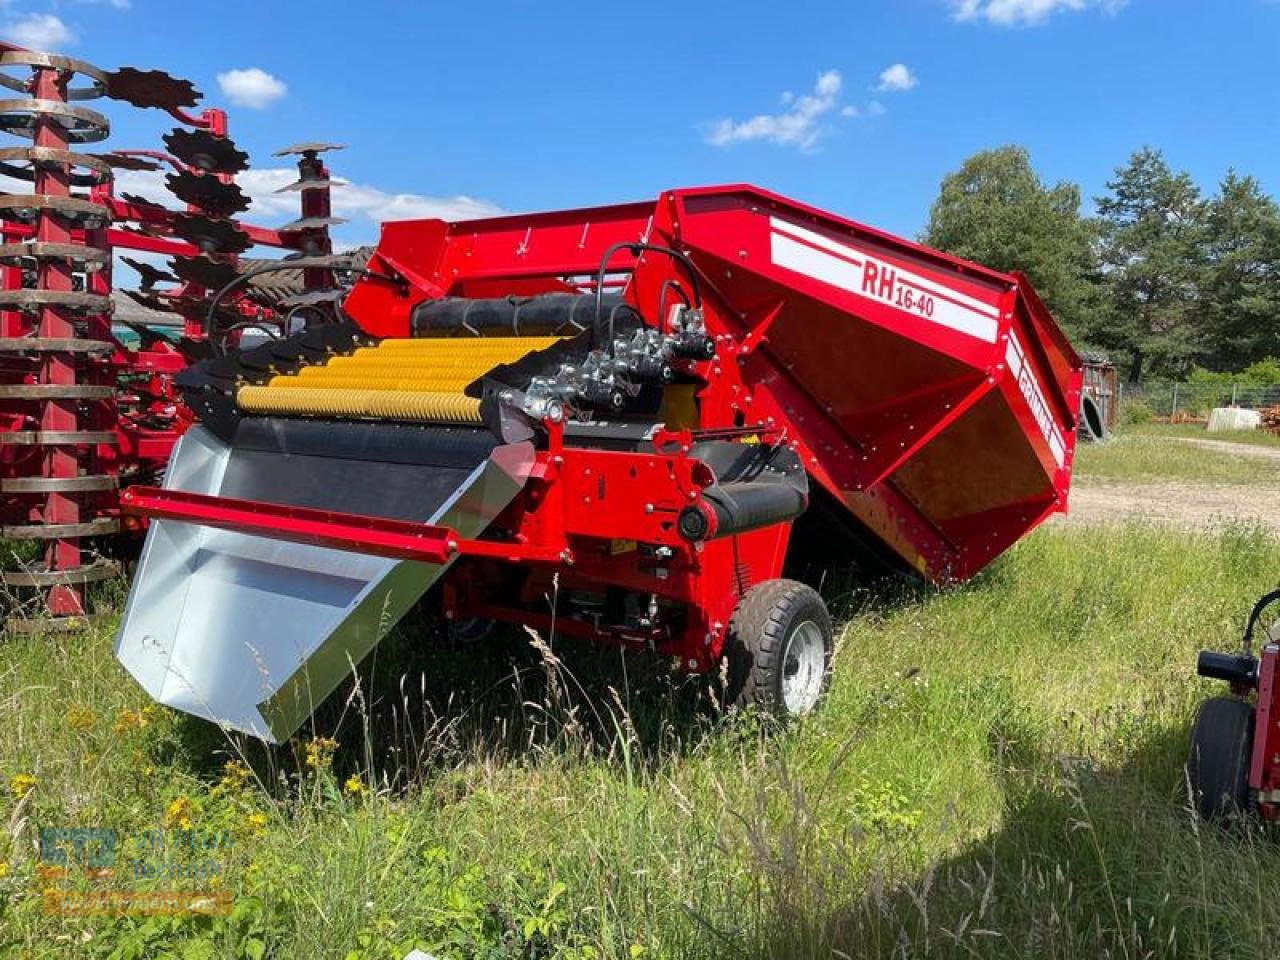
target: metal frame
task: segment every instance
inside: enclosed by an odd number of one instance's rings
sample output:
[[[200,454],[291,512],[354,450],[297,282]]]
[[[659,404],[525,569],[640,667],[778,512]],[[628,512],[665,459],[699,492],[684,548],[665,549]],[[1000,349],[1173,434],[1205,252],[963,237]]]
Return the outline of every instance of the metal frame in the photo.
[[[176,442],[194,419],[174,391],[172,380],[190,361],[163,337],[129,350],[113,337],[107,309],[87,314],[80,302],[94,296],[107,305],[112,290],[111,259],[117,249],[191,257],[198,250],[173,235],[177,211],[131,203],[113,195],[110,168],[103,160],[67,152],[72,140],[83,141],[97,127],[106,136],[106,117],[66,103],[111,94],[108,76],[90,65],[0,42],[0,57],[33,69],[24,102],[33,119],[32,149],[33,193],[49,199],[30,225],[6,220],[0,232],[4,244],[33,242],[49,254],[35,253],[36,289],[23,295],[39,306],[34,315],[0,308],[0,451],[0,522],[6,535],[48,542],[36,585],[31,570],[0,571],[0,579],[12,586],[44,586],[42,606],[51,619],[34,622],[79,621],[85,614],[83,584],[104,569],[96,559],[88,571],[81,538],[138,528],[138,522],[120,518],[116,490],[133,478],[149,478],[163,469]],[[253,243],[288,250],[331,250],[326,229],[286,232],[238,222]],[[227,113],[215,108],[192,113],[173,104],[163,108],[180,123],[221,137],[227,134]],[[102,211],[108,221],[137,223],[137,231],[107,225],[83,230],[60,220],[57,203]],[[312,156],[299,161],[320,169],[322,185],[301,193],[303,217],[329,209],[328,172]],[[102,266],[86,274],[84,294],[72,293],[72,266],[63,252],[79,250]],[[124,150],[115,155],[161,162],[180,172],[188,168],[170,154],[152,150]],[[22,290],[24,269],[13,262],[0,267],[0,291]],[[85,199],[70,199],[75,165],[95,171]],[[198,310],[184,314],[183,337],[196,342],[205,336]],[[329,271],[308,269],[304,275],[306,289],[333,285]],[[197,304],[209,291],[188,284],[176,291],[176,301]],[[254,311],[241,294],[229,303],[248,318]],[[75,133],[58,122],[75,109]],[[92,82],[68,89],[75,73]]]

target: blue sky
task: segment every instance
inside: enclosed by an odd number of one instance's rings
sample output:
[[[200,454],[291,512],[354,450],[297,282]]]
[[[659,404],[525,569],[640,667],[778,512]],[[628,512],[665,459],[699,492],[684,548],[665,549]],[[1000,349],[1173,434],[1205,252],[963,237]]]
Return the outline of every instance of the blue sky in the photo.
[[[651,197],[666,187],[746,180],[900,233],[918,233],[942,176],[978,149],[1013,142],[1027,146],[1044,178],[1076,180],[1091,198],[1135,147],[1153,144],[1210,190],[1229,166],[1257,176],[1272,193],[1280,192],[1280,6],[1276,0],[851,0],[840,3],[695,3],[658,0],[640,4],[317,2],[163,2],[159,0],[10,0],[0,8],[0,36],[44,40],[107,68],[123,64],[165,69],[196,81],[211,105],[227,105],[229,95],[254,106],[231,106],[232,136],[254,157],[258,220],[278,224],[294,215],[266,190],[289,179],[270,151],[298,139],[330,139],[350,145],[332,167],[351,182],[343,240],[373,240],[376,220],[390,216],[557,208]],[[114,147],[158,145],[158,135],[173,125],[161,114],[109,103]]]

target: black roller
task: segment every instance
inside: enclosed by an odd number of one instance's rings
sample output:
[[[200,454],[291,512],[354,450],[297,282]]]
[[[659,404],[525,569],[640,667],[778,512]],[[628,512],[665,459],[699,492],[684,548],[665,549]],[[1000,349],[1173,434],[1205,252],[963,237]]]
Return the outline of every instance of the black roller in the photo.
[[[693,516],[682,514],[679,519],[680,533],[688,539],[700,539],[709,533],[718,538],[792,520],[804,513],[808,503],[808,483],[798,455],[788,448],[736,443],[704,443],[695,446],[692,455],[710,468],[717,480],[703,490],[702,497],[715,515],[715,528]]]
[[[550,335],[572,335],[592,328],[595,318],[595,302],[592,296],[569,294],[548,294],[533,297],[480,299],[448,298],[424,302],[414,309],[411,322],[412,335],[416,337],[479,335],[543,336]],[[601,320],[607,325],[612,316],[616,330],[633,329],[642,323],[640,316],[619,294],[609,294],[602,299]]]

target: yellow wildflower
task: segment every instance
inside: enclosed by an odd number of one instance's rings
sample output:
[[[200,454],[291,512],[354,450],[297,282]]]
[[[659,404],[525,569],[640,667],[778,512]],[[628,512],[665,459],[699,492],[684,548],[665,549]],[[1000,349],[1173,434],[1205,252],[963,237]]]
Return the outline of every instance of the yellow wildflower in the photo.
[[[319,769],[327,765],[333,753],[339,745],[336,740],[326,737],[316,737],[307,742],[305,749],[305,762],[308,767]]]
[[[65,717],[66,723],[69,728],[80,732],[86,732],[92,729],[96,722],[96,715],[90,708],[80,705],[72,705],[67,711]]]
[[[150,715],[145,708],[137,711],[126,709],[120,711],[113,726],[113,731],[117,734],[122,734],[133,729],[141,729],[146,726]]]
[[[368,793],[368,788],[363,781],[358,775],[352,774],[345,782],[343,786],[343,791],[347,796],[362,797]]]
[[[21,799],[31,792],[37,784],[37,778],[30,774],[24,773],[19,773],[10,778],[10,790],[13,796],[17,799]]]
[[[249,779],[251,772],[247,766],[238,760],[233,759],[224,763],[224,771],[221,784],[225,788],[234,790],[243,787]]]
[[[182,830],[192,830],[194,807],[191,800],[185,796],[178,796],[166,808],[164,819],[166,827],[175,827]]]
[[[10,864],[6,861],[0,861],[0,877],[4,877],[8,875],[10,870]]]
[[[253,811],[246,815],[245,820],[247,826],[253,832],[260,832],[265,829],[268,821],[268,817],[265,813],[258,811]]]

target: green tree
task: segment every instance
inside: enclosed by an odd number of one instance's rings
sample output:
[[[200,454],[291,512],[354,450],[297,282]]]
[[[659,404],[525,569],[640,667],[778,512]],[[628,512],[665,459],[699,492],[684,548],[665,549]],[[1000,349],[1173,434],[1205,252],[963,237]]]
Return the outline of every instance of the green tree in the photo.
[[[1231,170],[1207,205],[1205,220],[1205,252],[1207,260],[1202,292],[1206,325],[1211,341],[1204,358],[1211,369],[1235,371],[1269,357],[1280,357],[1280,208],[1252,177],[1241,177]]]
[[[1094,289],[1092,279],[1096,273],[1091,224],[1080,216],[1080,187],[1064,181],[1047,187],[1034,172],[1028,152],[1019,146],[1007,146],[975,154],[943,179],[939,196],[932,206],[924,243],[1003,272],[1017,270],[1026,274],[1057,319],[1074,338],[1084,332]]]
[[[1128,360],[1128,380],[1138,382],[1146,372],[1179,377],[1189,370],[1195,356],[1203,351],[1207,331],[1202,321],[1198,322],[1199,289],[1202,278],[1205,205],[1192,178],[1185,172],[1173,173],[1158,150],[1145,148],[1135,153],[1107,184],[1109,194],[1097,200],[1107,308],[1091,318],[1090,341],[1123,354]]]

